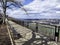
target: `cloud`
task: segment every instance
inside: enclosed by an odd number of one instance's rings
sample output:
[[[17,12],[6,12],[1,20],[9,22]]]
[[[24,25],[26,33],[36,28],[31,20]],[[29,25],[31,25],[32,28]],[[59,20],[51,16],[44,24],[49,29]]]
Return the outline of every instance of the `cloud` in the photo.
[[[17,8],[19,9],[13,9],[15,10],[8,9],[7,11],[7,15],[9,15],[11,17],[19,19],[22,18],[27,18],[28,15],[26,15],[25,11],[21,10],[23,9]]]
[[[20,9],[16,9],[12,11],[11,10],[7,10],[11,13],[8,13],[12,15],[9,16],[13,16],[12,17],[20,19],[20,18],[24,18],[27,19],[25,18],[29,19],[27,18],[34,19],[47,18],[59,18],[60,16],[59,12],[58,14],[57,12],[59,8],[60,10],[60,4],[56,1],[58,0],[43,0],[45,1],[38,0],[34,0],[34,1],[27,5],[22,6],[27,10],[28,14],[27,16],[24,11]],[[12,13],[12,12],[13,12],[14,13]],[[28,17],[28,15],[29,15],[29,16]]]

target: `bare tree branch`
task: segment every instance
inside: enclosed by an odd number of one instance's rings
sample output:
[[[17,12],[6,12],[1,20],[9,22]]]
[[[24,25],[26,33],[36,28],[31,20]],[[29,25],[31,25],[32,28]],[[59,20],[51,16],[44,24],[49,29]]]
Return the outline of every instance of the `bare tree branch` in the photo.
[[[15,0],[0,0],[0,3],[1,3],[3,10],[3,14],[5,14],[3,15],[3,24],[5,22],[5,18],[6,18],[6,10],[8,8],[12,9],[10,8],[11,5],[15,6],[15,7],[18,7],[21,8],[22,10],[26,12],[26,14],[29,14],[27,13],[27,10],[25,10],[25,8],[23,8],[23,5],[21,4],[22,3]],[[11,3],[10,5],[7,6],[7,2]],[[11,2],[12,2],[12,3]]]

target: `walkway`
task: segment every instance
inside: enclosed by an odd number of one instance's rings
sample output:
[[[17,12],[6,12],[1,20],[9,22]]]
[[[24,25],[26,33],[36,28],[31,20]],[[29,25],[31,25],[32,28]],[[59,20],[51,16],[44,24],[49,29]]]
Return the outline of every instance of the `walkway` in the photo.
[[[14,26],[13,30],[14,28],[14,33],[16,34],[20,34],[22,37],[18,39],[16,39],[14,40],[16,45],[59,45],[55,43],[57,42],[51,41],[50,40],[48,37],[38,34],[40,33],[31,32],[33,31],[27,28],[17,24],[11,21],[9,21],[9,23],[13,28]]]
[[[20,45],[26,41],[30,40],[32,37],[32,32],[29,28],[28,30],[27,28],[17,24],[11,21],[9,21],[9,23],[13,28],[14,26],[14,33],[16,34],[20,33],[18,34],[22,35],[23,38],[21,38],[17,40],[15,40],[16,45]],[[18,43],[20,44],[17,44]]]

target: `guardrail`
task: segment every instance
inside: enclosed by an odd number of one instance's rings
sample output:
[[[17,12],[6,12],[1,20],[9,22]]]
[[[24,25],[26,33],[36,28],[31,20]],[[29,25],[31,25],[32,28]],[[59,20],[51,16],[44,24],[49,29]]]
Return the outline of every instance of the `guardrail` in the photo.
[[[22,22],[24,22],[19,25],[21,25],[26,27],[30,29],[35,32],[37,32],[44,35],[49,37],[54,40],[57,38],[55,37],[58,37],[57,41],[60,39],[59,34],[59,31],[60,29],[56,29],[60,26],[55,25],[43,24],[36,22],[26,22],[20,21]],[[19,22],[17,23],[19,24]],[[58,32],[56,32],[57,30]],[[24,24],[25,25],[23,25],[23,24]],[[57,34],[57,35],[56,36],[56,34]]]
[[[33,29],[33,31],[37,32],[46,36],[50,37],[52,39],[56,41],[60,41],[60,32],[59,32],[60,29],[59,28],[60,28],[60,26],[57,26],[57,25],[45,25],[45,24],[36,23],[35,21],[34,23],[29,23],[28,28]],[[57,36],[57,39],[56,39]],[[35,23],[35,24],[34,24]]]

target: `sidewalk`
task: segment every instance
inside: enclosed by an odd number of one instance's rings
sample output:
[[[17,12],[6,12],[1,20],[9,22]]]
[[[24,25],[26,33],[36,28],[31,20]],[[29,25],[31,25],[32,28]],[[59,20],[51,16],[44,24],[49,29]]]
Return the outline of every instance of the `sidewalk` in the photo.
[[[32,32],[29,28],[28,30],[27,28],[17,24],[11,21],[9,21],[9,23],[13,28],[14,26],[14,30],[18,33],[20,33],[20,36],[21,34],[23,38],[21,38],[17,40],[15,40],[16,45],[23,45],[20,43],[24,43],[26,41],[30,40],[32,37]]]
[[[47,37],[38,33],[32,32],[33,31],[27,28],[17,24],[11,21],[9,21],[10,24],[13,28],[14,26],[15,31],[22,35],[22,38],[15,40],[15,44],[18,45],[60,45],[59,43],[57,44],[56,42],[52,41],[50,41],[49,37]]]

